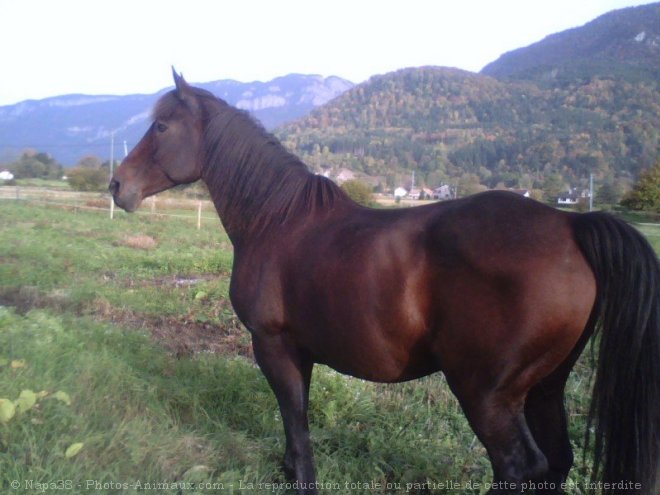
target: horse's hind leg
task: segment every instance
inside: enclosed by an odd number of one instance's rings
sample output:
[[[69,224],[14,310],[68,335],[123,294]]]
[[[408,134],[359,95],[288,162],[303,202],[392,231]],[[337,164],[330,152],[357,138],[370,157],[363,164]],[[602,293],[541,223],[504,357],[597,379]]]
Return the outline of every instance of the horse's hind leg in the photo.
[[[481,423],[477,421],[478,433],[488,452],[492,464],[494,475],[493,485],[489,493],[498,494],[520,493],[524,490],[529,492],[529,487],[533,486],[533,482],[542,478],[548,470],[548,463],[545,457],[536,444],[529,429],[522,412],[512,413],[504,408],[491,410],[487,415],[491,417]]]
[[[567,418],[564,403],[564,391],[566,382],[573,367],[593,331],[593,316],[591,321],[570,355],[560,366],[547,377],[530,389],[525,403],[525,415],[535,440],[549,461],[549,471],[543,479],[542,487],[537,489],[536,494],[561,494],[566,492],[560,487],[566,480],[573,463],[573,454],[568,433]]]
[[[537,444],[548,460],[549,470],[537,488],[536,494],[563,494],[562,484],[566,482],[570,470],[573,464],[574,457],[568,433],[567,418],[564,402],[564,391],[569,375],[594,330],[594,315],[590,321],[575,347],[569,356],[555,371],[531,388],[527,396],[525,407],[525,415],[530,429]]]
[[[548,470],[548,461],[537,445],[529,429],[523,411],[524,397],[512,398],[509,394],[499,391],[486,392],[482,395],[456,384],[447,376],[449,383],[461,403],[463,409],[473,429],[487,450],[493,469],[494,477],[489,494],[518,494],[524,491],[530,493],[529,488],[535,480],[543,479]]]
[[[546,475],[537,483],[536,494],[560,494],[565,493],[561,486],[566,480],[573,463],[573,454],[568,434],[566,415],[564,404],[564,379],[557,382],[541,383],[531,389],[528,395],[525,406],[525,415],[531,431],[537,444],[547,458],[549,465],[549,469]]]

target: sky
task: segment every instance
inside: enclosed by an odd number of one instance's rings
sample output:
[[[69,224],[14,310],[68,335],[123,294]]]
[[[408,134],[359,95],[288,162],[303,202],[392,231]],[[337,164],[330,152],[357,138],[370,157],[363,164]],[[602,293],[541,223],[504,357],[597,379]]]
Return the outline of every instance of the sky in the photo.
[[[403,68],[430,65],[455,67],[475,72],[504,53],[533,43],[552,33],[579,26],[611,10],[654,2],[639,0],[210,0],[0,0],[0,105],[67,94],[111,94],[152,93],[172,85],[171,65],[190,82],[205,82],[231,78],[242,82],[267,81],[290,73],[336,75],[358,84],[375,75]]]

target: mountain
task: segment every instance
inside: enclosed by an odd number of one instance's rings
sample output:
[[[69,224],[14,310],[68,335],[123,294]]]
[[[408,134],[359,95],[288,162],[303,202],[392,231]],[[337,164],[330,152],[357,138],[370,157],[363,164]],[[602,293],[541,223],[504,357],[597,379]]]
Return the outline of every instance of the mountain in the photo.
[[[277,126],[305,115],[315,108],[323,105],[355,85],[351,82],[335,76],[324,78],[320,76],[293,74],[287,76],[277,78],[266,83],[256,82],[246,84],[228,80],[196,85],[210,91],[236,107],[249,111],[262,122],[266,128],[271,129]]]
[[[115,136],[115,157],[124,156],[120,145],[125,139],[129,147],[134,146],[147,128],[151,109],[156,101],[167,89],[151,95],[107,96],[68,95],[38,100],[25,101],[14,105],[0,106],[0,162],[12,161],[24,148],[32,148],[52,155],[64,165],[73,165],[85,155],[93,154],[108,159],[110,153],[111,133]],[[269,129],[306,114],[314,108],[322,105],[353,86],[352,82],[336,77],[293,74],[265,82],[244,83],[228,80],[194,84],[208,90],[232,104],[249,111]]]
[[[595,76],[624,78],[628,80],[660,80],[660,3],[622,9],[607,13],[581,27],[553,34],[532,45],[506,53],[482,69],[481,73],[501,79],[516,80],[531,80],[549,84],[558,84],[586,80]]]
[[[285,144],[303,157],[309,165],[318,170],[347,168],[379,178],[383,186],[399,186],[415,171],[417,180],[431,186],[468,180],[492,187],[542,188],[551,181],[575,185],[584,184],[592,173],[601,181],[619,182],[633,180],[640,171],[653,165],[658,158],[660,119],[660,93],[656,74],[660,59],[658,39],[659,4],[612,12],[580,28],[551,36],[536,45],[505,55],[478,74],[441,67],[410,68],[371,78],[305,117],[276,129]],[[588,49],[574,40],[589,40]]]

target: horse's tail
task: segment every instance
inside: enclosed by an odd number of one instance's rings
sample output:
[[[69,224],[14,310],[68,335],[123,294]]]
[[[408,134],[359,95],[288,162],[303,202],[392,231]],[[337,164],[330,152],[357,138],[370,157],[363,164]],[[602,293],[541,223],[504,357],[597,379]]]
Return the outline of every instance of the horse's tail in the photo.
[[[589,448],[589,430],[594,426],[594,462],[593,480],[602,481],[603,494],[634,493],[648,495],[660,493],[660,265],[657,256],[648,242],[639,232],[621,220],[604,213],[596,212],[574,216],[574,233],[576,240],[593,271],[597,282],[597,300],[594,308],[600,340],[598,362],[587,431],[587,448]]]

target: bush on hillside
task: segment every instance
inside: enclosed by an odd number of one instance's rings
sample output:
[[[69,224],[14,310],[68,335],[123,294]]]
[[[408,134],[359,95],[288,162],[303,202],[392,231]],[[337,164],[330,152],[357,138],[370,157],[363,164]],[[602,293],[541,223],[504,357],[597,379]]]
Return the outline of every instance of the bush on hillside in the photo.
[[[94,169],[90,168],[78,167],[70,170],[67,172],[68,181],[72,189],[80,191],[106,191],[108,186],[109,181],[108,170],[99,168]]]

